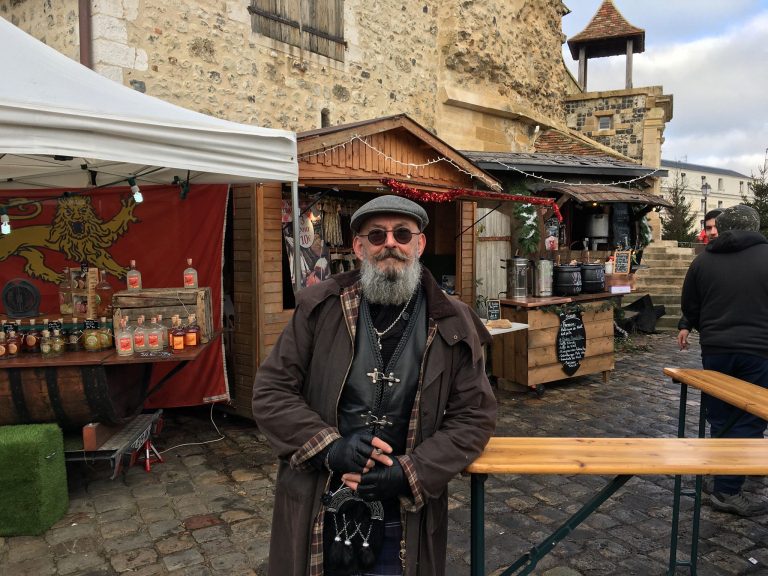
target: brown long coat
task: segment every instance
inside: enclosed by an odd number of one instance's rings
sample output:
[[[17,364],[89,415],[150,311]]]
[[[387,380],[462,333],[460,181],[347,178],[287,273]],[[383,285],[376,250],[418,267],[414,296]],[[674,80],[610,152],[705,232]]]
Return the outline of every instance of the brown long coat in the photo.
[[[257,372],[253,395],[253,415],[260,429],[268,439],[279,459],[270,548],[269,575],[306,576],[309,568],[311,529],[328,477],[326,472],[293,469],[289,463],[292,456],[317,434],[337,425],[337,405],[353,352],[353,344],[340,301],[341,292],[359,279],[358,272],[337,275],[325,282],[305,289],[299,294],[295,313],[267,359]],[[445,570],[447,531],[447,483],[482,452],[495,427],[496,401],[484,371],[480,337],[490,339],[486,330],[466,305],[443,294],[429,273],[425,272],[422,281],[426,295],[430,325],[436,325],[436,335],[427,349],[422,374],[415,448],[410,454],[425,501],[423,508],[406,514],[406,576],[442,576]]]

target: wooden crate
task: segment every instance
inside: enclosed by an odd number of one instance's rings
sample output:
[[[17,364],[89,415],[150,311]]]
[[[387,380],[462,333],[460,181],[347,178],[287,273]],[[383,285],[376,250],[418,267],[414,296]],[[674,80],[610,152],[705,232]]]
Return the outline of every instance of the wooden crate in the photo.
[[[114,310],[114,327],[119,327],[121,318],[128,315],[133,323],[139,315],[145,315],[145,326],[149,323],[151,317],[162,313],[164,326],[170,327],[172,315],[179,315],[183,321],[192,313],[196,314],[197,322],[201,330],[201,342],[206,343],[212,338],[214,331],[214,324],[210,288],[205,287],[194,289],[172,288],[158,288],[134,290],[126,290],[114,293],[112,302]]]

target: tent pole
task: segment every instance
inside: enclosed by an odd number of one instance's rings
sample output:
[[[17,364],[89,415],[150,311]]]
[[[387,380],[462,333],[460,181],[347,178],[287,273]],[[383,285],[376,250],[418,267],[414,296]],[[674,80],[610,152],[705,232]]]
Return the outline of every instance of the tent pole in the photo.
[[[299,218],[300,212],[299,205],[298,182],[295,181],[291,183],[291,191],[293,222],[293,242],[294,252],[293,265],[294,288],[295,294],[301,289],[301,261],[300,240],[299,236],[300,232],[300,227]]]

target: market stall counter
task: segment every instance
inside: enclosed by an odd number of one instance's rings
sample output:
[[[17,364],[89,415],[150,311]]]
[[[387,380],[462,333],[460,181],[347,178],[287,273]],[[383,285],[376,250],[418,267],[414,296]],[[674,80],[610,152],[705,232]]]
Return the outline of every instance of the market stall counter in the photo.
[[[568,296],[538,297],[524,297],[501,300],[501,317],[516,323],[528,324],[528,329],[499,336],[494,344],[491,370],[502,388],[517,385],[530,387],[540,394],[544,391],[543,384],[571,377],[602,372],[604,382],[608,381],[609,372],[614,369],[613,311],[615,299],[621,299],[616,294],[601,292]]]

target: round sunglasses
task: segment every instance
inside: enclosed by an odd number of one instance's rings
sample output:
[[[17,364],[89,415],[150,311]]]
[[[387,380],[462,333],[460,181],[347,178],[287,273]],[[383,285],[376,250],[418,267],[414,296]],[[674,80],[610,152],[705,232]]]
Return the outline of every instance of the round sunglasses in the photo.
[[[413,232],[406,227],[398,227],[393,230],[377,229],[373,229],[367,234],[358,234],[359,237],[367,238],[370,243],[375,246],[382,246],[386,241],[388,233],[392,232],[394,239],[400,244],[405,245],[409,243],[414,235],[420,235],[420,232]]]

